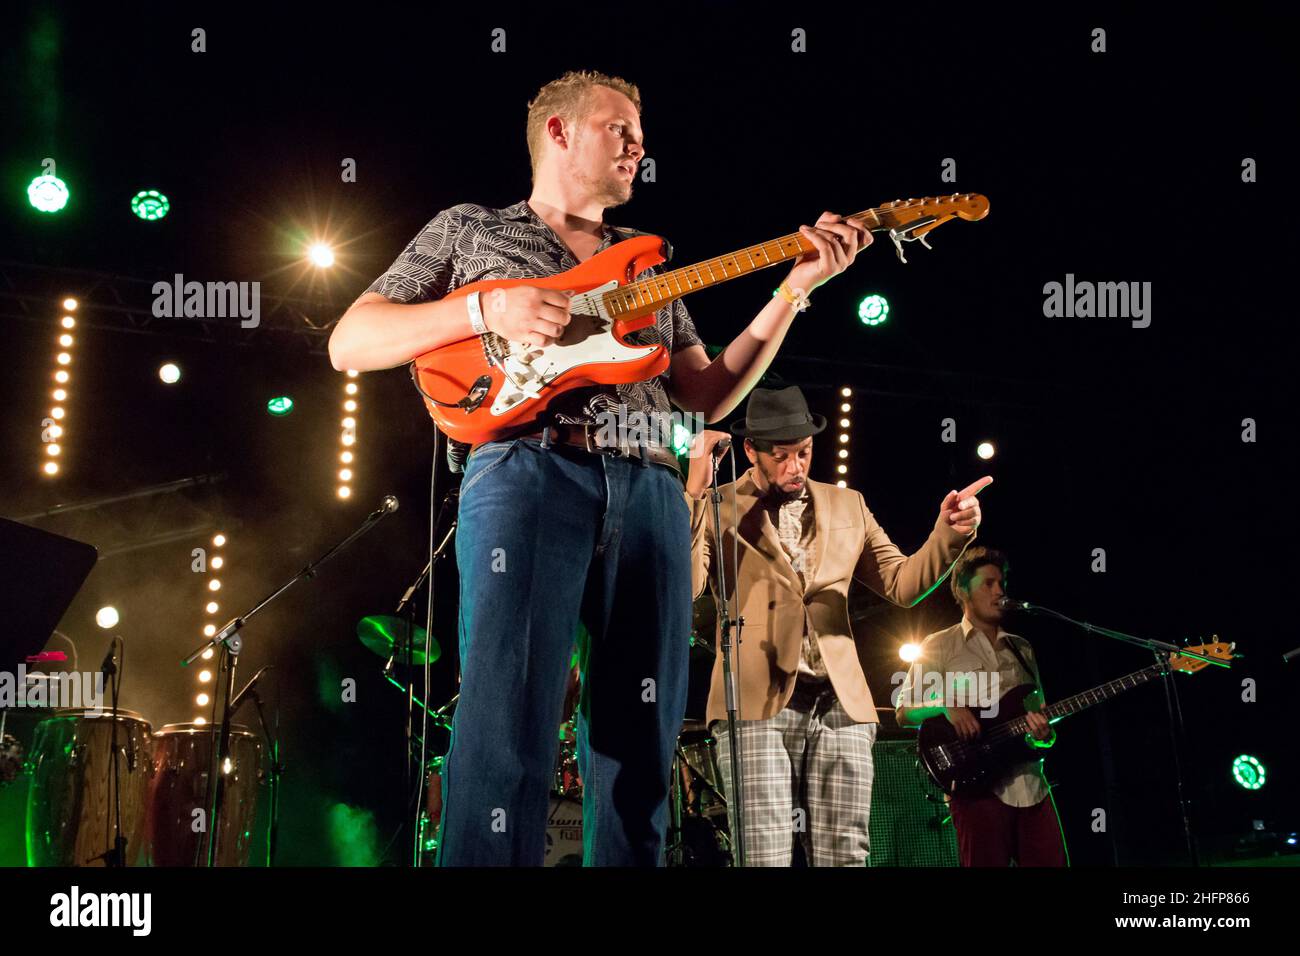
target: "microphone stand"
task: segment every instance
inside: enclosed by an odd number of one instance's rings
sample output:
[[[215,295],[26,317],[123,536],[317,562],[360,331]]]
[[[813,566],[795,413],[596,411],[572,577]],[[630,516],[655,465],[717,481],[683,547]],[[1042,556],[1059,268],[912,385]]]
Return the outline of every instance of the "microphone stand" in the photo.
[[[739,645],[744,622],[743,617],[732,618],[730,592],[727,587],[725,561],[720,555],[723,539],[720,508],[722,495],[718,485],[718,473],[722,457],[714,455],[712,463],[712,482],[709,493],[714,524],[715,544],[719,552],[715,562],[715,591],[718,597],[718,609],[720,617],[720,647],[722,656],[730,766],[733,785],[729,803],[736,832],[732,836],[732,844],[735,851],[734,864],[739,867],[746,867],[746,846],[744,822],[743,756],[741,752],[739,728],[739,689],[733,664],[732,626],[736,627],[735,645]],[[734,449],[731,449],[733,480],[735,471]]]
[[[1170,653],[1197,659],[1220,667],[1230,667],[1227,663],[1187,650],[1166,642],[1128,634],[1074,619],[1058,611],[1028,602],[1008,601],[1009,607],[1031,613],[1041,613],[1072,625],[1087,632],[1148,649],[1153,653],[1157,664],[1166,664]],[[1167,710],[1172,742],[1176,785],[1182,818],[1184,837],[1192,866],[1199,866],[1199,858],[1190,820],[1190,805],[1186,794],[1181,752],[1185,738],[1185,729],[1175,687],[1172,681],[1172,671],[1166,668],[1162,671],[1164,682]]]
[[[119,637],[115,634],[111,637],[109,653],[101,669],[101,673],[108,678],[112,696],[111,717],[111,771],[114,799],[114,838],[112,846],[105,854],[105,862],[107,867],[125,867],[127,842],[122,832],[120,778],[120,758],[118,744],[118,720],[120,681],[118,664],[116,659]]]
[[[266,665],[236,694],[230,706],[231,719],[238,712],[246,698],[251,698],[256,708],[259,722],[268,746],[268,761],[270,774],[269,793],[270,800],[266,865],[271,868],[278,834],[279,800],[280,778],[284,769],[279,759],[279,744],[277,732],[273,732],[266,719],[260,694],[255,688],[264,673],[275,666]],[[278,703],[277,705],[277,730],[278,728]]]
[[[412,769],[415,739],[414,730],[415,708],[418,704],[423,715],[419,764],[415,772],[420,783],[417,792],[417,813],[422,813],[425,778],[427,723],[427,705],[414,695],[414,681],[409,677],[404,685],[395,681],[391,674],[398,654],[395,648],[383,668],[383,677],[406,690],[407,704],[405,766],[403,792],[409,795],[412,791]],[[410,640],[416,626],[414,596],[430,577],[434,563],[442,557],[457,528],[459,518],[455,518],[418,577],[407,587],[394,611],[396,617],[406,617],[408,630],[404,652],[407,666],[412,666],[412,648]],[[423,696],[428,699],[430,679],[429,669],[432,646],[430,630],[425,628]],[[420,821],[416,820],[412,865],[416,867],[421,866],[422,840]],[[438,521],[449,505],[459,495],[459,486],[451,490],[444,498]]]
[[[270,802],[266,866],[272,867],[278,838],[279,807],[281,778],[285,767],[280,761],[280,748],[278,734],[279,692],[277,687],[277,708],[276,731],[272,730],[266,719],[262,701],[255,690],[252,696],[263,732],[268,739],[270,776],[269,795]]]
[[[246,623],[301,580],[314,578],[319,568],[371,529],[383,518],[397,510],[398,500],[391,495],[385,497],[380,508],[370,514],[357,529],[262,600],[243,615],[235,617],[182,661],[182,666],[188,666],[200,658],[206,651],[221,647],[220,666],[224,669],[225,679],[219,693],[222,700],[222,717],[219,728],[214,723],[211,735],[211,760],[205,791],[205,806],[209,811],[206,828],[206,852],[203,852],[204,841],[200,841],[196,855],[203,854],[205,866],[216,867],[218,833],[225,787],[222,765],[229,748],[236,663],[243,644],[241,632]]]

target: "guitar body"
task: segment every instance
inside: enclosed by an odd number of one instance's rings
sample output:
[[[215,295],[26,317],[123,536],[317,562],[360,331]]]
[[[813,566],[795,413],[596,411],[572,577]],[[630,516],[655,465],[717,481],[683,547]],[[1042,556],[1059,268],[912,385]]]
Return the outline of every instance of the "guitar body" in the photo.
[[[986,792],[1013,766],[1034,757],[1034,753],[1019,734],[997,741],[990,742],[990,731],[1000,725],[1025,716],[1025,699],[1037,689],[1031,684],[1022,684],[1001,695],[997,717],[981,717],[978,710],[971,709],[980,722],[981,734],[969,741],[961,741],[955,729],[945,716],[932,717],[922,722],[918,734],[918,755],[922,766],[939,787],[949,794],[973,794]]]
[[[630,282],[647,269],[664,261],[664,241],[655,236],[639,236],[617,243],[570,270],[548,277],[480,281],[463,286],[445,298],[460,298],[479,290],[481,307],[486,316],[491,311],[492,291],[521,285],[572,292],[570,325],[555,345],[527,350],[492,333],[461,340],[423,354],[414,360],[413,374],[432,418],[451,439],[477,445],[541,423],[548,404],[563,393],[586,386],[619,384],[648,380],[666,371],[670,358],[664,345],[637,346],[625,343],[625,336],[653,324],[659,304],[649,304],[642,310],[624,311],[612,318],[602,300],[604,293]]]

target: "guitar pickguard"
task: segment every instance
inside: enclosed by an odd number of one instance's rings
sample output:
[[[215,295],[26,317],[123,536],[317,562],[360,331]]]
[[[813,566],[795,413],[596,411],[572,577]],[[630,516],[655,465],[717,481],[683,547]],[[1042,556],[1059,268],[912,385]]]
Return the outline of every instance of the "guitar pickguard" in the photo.
[[[654,351],[658,346],[628,346],[613,335],[613,321],[602,306],[601,294],[618,287],[617,280],[603,285],[573,296],[570,302],[570,323],[558,343],[542,348],[525,349],[520,343],[503,343],[508,346],[493,358],[505,378],[489,410],[492,415],[503,415],[525,401],[539,398],[544,388],[566,373],[585,365],[635,362]]]

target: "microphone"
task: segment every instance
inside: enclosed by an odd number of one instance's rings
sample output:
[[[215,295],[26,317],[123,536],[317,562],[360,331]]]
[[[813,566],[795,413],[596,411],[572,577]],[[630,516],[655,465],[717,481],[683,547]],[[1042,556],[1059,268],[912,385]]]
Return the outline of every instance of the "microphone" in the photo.
[[[1019,610],[1030,611],[1032,607],[1029,602],[1017,601],[1004,596],[997,601],[998,607],[1005,610]]]
[[[234,697],[229,706],[229,710],[232,716],[262,677],[268,670],[272,669],[275,665],[269,663],[261,668]]]
[[[113,637],[110,641],[110,645],[100,669],[101,674],[106,675],[116,674],[116,660],[117,638]]]
[[[712,453],[714,457],[719,457],[727,452],[731,446],[731,437],[722,437],[713,448]]]
[[[384,497],[381,502],[380,507],[369,515],[368,520],[377,519],[393,513],[397,511],[399,507],[399,502],[397,498],[391,494]]]

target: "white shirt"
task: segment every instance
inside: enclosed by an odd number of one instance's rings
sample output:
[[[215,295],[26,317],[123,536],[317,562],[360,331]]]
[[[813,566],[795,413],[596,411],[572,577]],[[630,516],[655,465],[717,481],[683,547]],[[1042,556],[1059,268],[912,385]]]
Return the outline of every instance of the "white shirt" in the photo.
[[[1030,666],[1036,667],[1032,649],[1026,640],[998,628],[996,649],[987,636],[964,617],[959,625],[927,636],[900,690],[899,699],[906,707],[914,688],[925,686],[925,674],[945,675],[981,672],[998,677],[997,692],[999,698],[1018,685],[1035,683],[1034,676],[1026,671],[1007,644],[1014,639],[1017,648]],[[1028,807],[1039,804],[1049,792],[1042,770],[1042,758],[1031,758],[1017,765],[990,789],[1005,804],[1015,807]],[[924,706],[933,706],[928,700]]]

